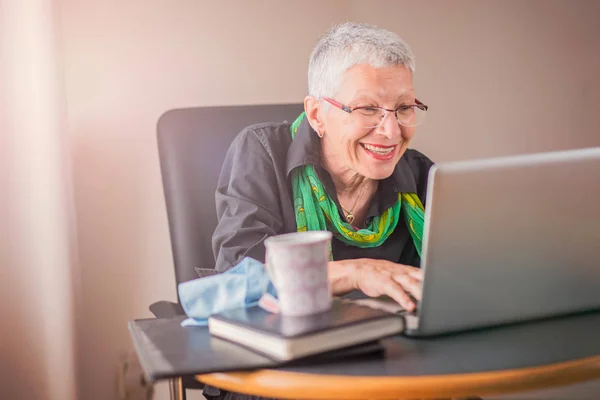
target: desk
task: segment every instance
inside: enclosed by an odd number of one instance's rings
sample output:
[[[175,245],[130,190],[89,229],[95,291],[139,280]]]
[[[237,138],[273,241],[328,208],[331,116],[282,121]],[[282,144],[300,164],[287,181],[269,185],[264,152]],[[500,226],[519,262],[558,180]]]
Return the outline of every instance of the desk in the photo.
[[[333,362],[327,364],[263,369],[245,372],[222,372],[197,375],[197,380],[228,390],[263,396],[286,398],[321,399],[337,399],[447,398],[473,395],[484,396],[560,386],[600,378],[600,312],[597,312],[428,339],[412,339],[400,336],[383,340],[386,350],[385,357]],[[169,358],[169,349],[155,341],[152,351],[162,352],[160,357]],[[173,377],[178,367],[171,363],[172,369],[163,376]],[[215,355],[205,356],[198,358],[198,367]],[[190,373],[194,368],[193,363],[182,369],[181,374]],[[186,329],[173,327],[172,333]],[[139,353],[146,351],[136,344]],[[197,336],[207,332],[198,330]],[[187,360],[195,358],[188,354]],[[198,348],[189,350],[198,352]]]

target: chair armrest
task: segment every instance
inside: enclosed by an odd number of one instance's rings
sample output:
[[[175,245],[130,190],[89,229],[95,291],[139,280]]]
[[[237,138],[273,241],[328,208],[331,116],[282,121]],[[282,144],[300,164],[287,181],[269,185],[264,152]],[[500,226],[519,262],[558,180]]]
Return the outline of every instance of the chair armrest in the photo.
[[[149,309],[156,318],[170,318],[186,314],[180,304],[168,301],[159,301],[150,305]]]

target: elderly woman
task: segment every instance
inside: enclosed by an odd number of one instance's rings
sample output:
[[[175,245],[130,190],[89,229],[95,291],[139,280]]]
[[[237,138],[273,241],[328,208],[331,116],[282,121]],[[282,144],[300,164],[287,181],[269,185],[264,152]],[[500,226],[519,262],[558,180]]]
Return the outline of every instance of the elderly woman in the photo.
[[[428,174],[432,161],[422,154],[408,147],[418,125],[423,121],[427,108],[416,96],[413,86],[414,58],[406,43],[391,32],[364,24],[346,23],[331,29],[316,45],[311,55],[308,70],[308,95],[304,101],[305,111],[292,123],[270,123],[251,126],[242,132],[233,143],[225,160],[216,195],[217,210],[219,222],[213,237],[213,246],[217,259],[216,268],[221,271],[229,269],[247,255],[264,262],[265,255],[264,240],[274,235],[304,230],[330,230],[334,236],[332,243],[333,260],[329,264],[329,273],[333,294],[340,295],[357,289],[370,296],[389,295],[410,311],[415,307],[410,297],[420,297],[420,242]]]
[[[358,290],[369,296],[389,295],[409,311],[414,309],[414,299],[419,299],[422,275],[419,269],[423,216],[428,174],[433,161],[417,151],[408,148],[417,126],[423,121],[427,108],[417,97],[413,86],[414,58],[406,43],[393,33],[365,24],[345,23],[330,30],[316,45],[310,57],[308,72],[308,95],[304,101],[304,112],[292,123],[265,123],[246,128],[233,142],[224,163],[216,195],[218,222],[213,241],[217,269],[223,271],[235,265],[246,256],[265,261],[264,239],[274,235],[305,230],[328,230],[333,233],[332,248],[333,259],[328,265],[330,282],[334,296]]]

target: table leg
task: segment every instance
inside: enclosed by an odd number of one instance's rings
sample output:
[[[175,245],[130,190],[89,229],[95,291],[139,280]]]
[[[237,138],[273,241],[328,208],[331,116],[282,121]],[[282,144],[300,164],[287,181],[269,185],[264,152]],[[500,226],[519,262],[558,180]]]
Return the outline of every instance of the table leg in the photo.
[[[170,399],[173,400],[185,400],[186,398],[185,391],[183,388],[182,378],[173,378],[169,380],[170,395]]]

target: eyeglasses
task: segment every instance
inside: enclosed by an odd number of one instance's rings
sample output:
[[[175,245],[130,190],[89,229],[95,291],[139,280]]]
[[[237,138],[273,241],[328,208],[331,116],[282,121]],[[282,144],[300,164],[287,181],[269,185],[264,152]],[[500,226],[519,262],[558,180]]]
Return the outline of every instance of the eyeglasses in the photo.
[[[382,125],[389,113],[394,113],[399,124],[406,127],[414,127],[419,125],[424,121],[428,107],[417,99],[415,99],[415,104],[409,105],[402,105],[394,110],[373,106],[348,107],[330,98],[324,98],[324,100],[338,108],[352,115],[360,125],[366,128],[376,128]]]

